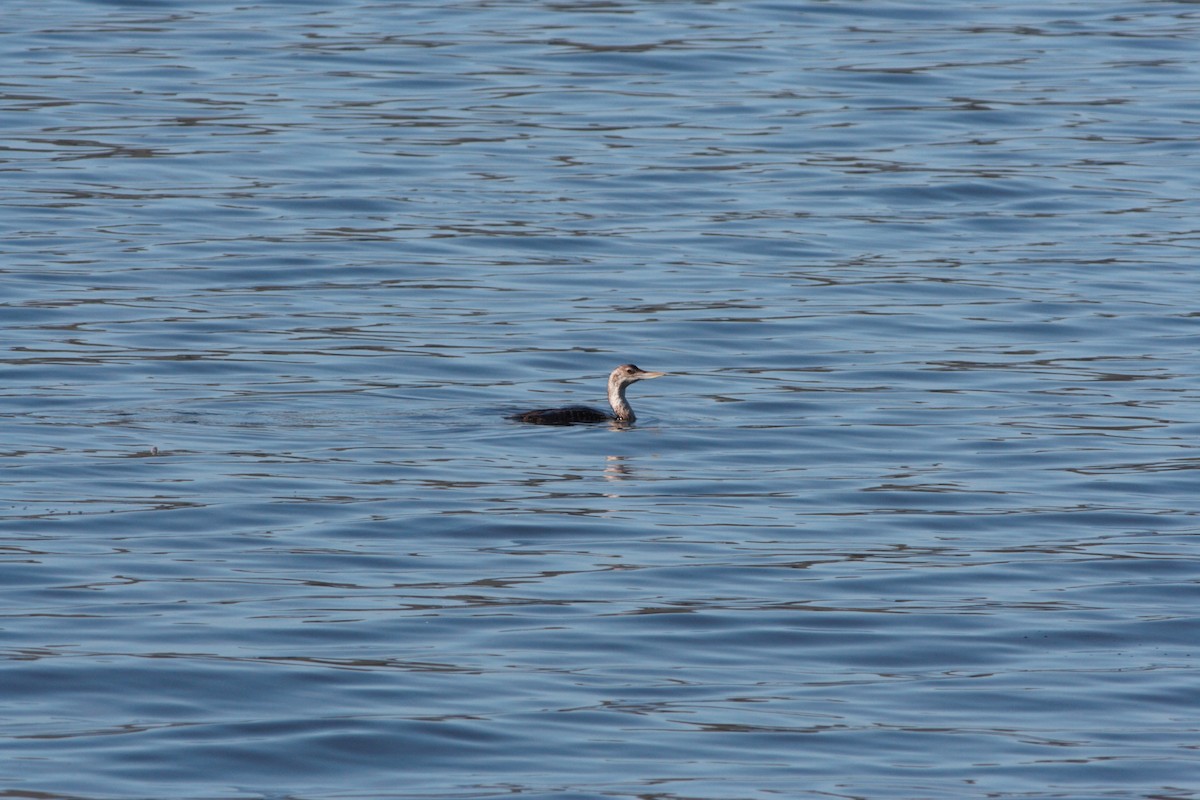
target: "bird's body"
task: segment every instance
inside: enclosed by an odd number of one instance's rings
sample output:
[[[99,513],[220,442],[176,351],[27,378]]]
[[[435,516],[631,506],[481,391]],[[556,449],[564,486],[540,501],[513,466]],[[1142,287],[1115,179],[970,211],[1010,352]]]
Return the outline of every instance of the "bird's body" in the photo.
[[[626,364],[618,367],[610,374],[608,384],[608,401],[613,410],[611,414],[598,409],[585,406],[571,406],[559,408],[533,410],[513,415],[511,419],[525,423],[549,425],[566,425],[614,421],[619,422],[633,422],[636,418],[632,409],[625,397],[625,391],[628,386],[640,380],[660,377],[665,373],[644,371],[632,364]]]
[[[596,408],[585,406],[571,406],[559,408],[534,410],[521,413],[513,416],[515,420],[527,423],[549,425],[568,425],[582,423],[606,422],[614,419],[613,415]]]

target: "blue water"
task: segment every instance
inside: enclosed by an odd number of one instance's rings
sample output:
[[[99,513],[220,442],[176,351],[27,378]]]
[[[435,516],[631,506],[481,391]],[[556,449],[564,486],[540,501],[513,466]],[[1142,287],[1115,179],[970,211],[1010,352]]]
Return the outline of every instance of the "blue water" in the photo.
[[[1193,2],[432,2],[144,3],[13,0],[0,30],[0,592],[0,796],[43,800],[467,798],[1200,798],[1200,448],[1200,7]],[[602,401],[605,375],[625,361],[671,375],[630,388],[637,424],[547,428],[508,421],[514,410]]]

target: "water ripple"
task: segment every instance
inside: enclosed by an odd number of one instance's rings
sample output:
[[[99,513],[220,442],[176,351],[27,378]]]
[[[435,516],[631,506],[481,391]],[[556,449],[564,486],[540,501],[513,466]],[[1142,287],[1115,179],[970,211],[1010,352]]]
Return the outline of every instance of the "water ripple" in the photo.
[[[852,796],[877,798],[1200,797],[1189,702],[1195,690],[1196,434],[1195,126],[1180,87],[1197,84],[1197,19],[1189,3],[909,4],[542,3],[142,5],[24,0],[6,6],[3,237],[0,247],[0,562],[6,731],[0,794],[52,798],[644,797]],[[516,409],[603,401],[603,375],[629,360],[671,376],[633,389],[637,425],[547,429],[506,420]]]

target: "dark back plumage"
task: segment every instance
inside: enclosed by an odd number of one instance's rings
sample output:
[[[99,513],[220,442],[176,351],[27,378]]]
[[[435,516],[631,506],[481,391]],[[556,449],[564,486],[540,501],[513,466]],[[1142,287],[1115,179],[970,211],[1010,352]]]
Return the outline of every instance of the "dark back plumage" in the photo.
[[[533,424],[554,425],[570,425],[580,423],[592,423],[612,420],[613,416],[598,409],[585,406],[572,406],[568,407],[534,410],[512,415],[510,418],[516,421]]]

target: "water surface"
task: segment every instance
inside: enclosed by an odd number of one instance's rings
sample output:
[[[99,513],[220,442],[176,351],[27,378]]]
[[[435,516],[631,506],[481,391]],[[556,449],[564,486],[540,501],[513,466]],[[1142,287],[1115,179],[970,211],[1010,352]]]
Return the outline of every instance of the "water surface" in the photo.
[[[1010,3],[782,2],[127,3],[19,0],[5,6],[0,266],[0,674],[4,687],[0,795],[48,800],[427,797],[1200,798],[1196,696],[1199,588],[1197,165],[1200,13],[1193,2]],[[631,389],[636,425],[546,428],[507,421],[519,409],[602,401],[605,374],[626,361],[672,375]]]

